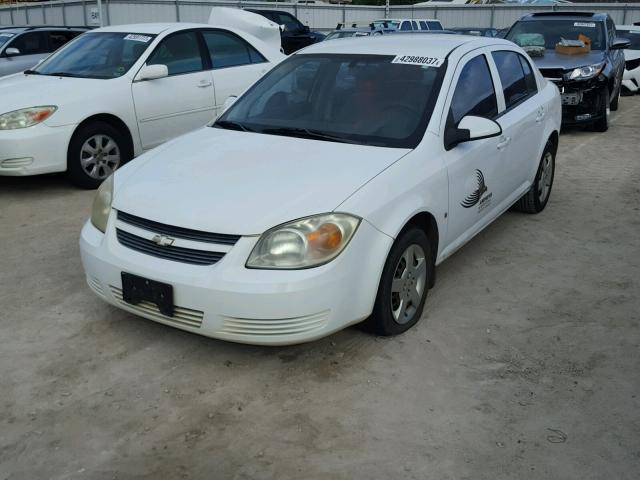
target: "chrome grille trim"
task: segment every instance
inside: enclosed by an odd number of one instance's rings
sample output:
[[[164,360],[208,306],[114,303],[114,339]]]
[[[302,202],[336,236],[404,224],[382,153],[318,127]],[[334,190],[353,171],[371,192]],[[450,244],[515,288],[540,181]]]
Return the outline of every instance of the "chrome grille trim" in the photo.
[[[221,252],[216,252],[186,248],[174,246],[161,246],[150,240],[134,235],[129,232],[116,228],[116,235],[119,242],[123,245],[136,251],[168,260],[197,265],[211,265],[217,263],[225,254]]]
[[[241,236],[237,235],[212,233],[164,224],[132,215],[122,211],[117,211],[117,216],[118,220],[131,225],[160,234],[169,235],[167,236],[206,243],[214,243],[226,245],[235,245]]]
[[[139,312],[140,314],[149,316],[154,319],[189,327],[196,328],[200,328],[202,324],[205,312],[184,307],[174,306],[174,316],[171,317],[161,314],[157,306],[150,302],[144,301],[134,305],[128,303],[123,300],[122,289],[111,285],[109,285],[112,294],[121,305]]]

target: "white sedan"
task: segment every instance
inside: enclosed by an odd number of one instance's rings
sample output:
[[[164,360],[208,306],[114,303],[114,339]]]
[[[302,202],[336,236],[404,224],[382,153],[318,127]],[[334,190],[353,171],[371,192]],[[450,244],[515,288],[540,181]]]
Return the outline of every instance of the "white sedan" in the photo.
[[[625,69],[622,81],[622,85],[627,92],[632,93],[636,93],[640,92],[640,26],[636,25],[621,25],[616,27],[616,31],[618,36],[628,39],[630,43],[628,48],[624,50],[625,60]]]
[[[78,37],[33,69],[0,80],[0,175],[24,175],[68,171],[72,180],[81,187],[95,188],[117,168],[133,157],[170,139],[205,125],[213,120],[228,97],[240,94],[275,64],[286,57],[280,52],[278,26],[273,24],[279,44],[268,43],[242,30],[205,24],[168,23],[157,24],[121,25],[97,29]]]
[[[387,336],[405,331],[419,320],[429,288],[435,284],[435,267],[510,207],[534,214],[544,210],[551,191],[561,118],[559,90],[544,79],[521,48],[506,40],[467,36],[437,35],[429,36],[391,36],[324,42],[307,48],[278,65],[237,100],[215,123],[168,143],[122,167],[99,188],[90,219],[82,229],[80,245],[88,285],[102,299],[125,310],[162,323],[220,339],[257,344],[288,344],[309,341],[362,321],[374,332]]]

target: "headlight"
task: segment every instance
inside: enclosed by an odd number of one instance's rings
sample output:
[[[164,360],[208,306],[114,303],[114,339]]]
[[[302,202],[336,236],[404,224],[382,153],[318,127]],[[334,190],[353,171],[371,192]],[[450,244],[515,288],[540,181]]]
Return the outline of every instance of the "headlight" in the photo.
[[[31,107],[13,111],[0,115],[0,130],[8,130],[26,128],[40,123],[48,118],[57,110],[57,106],[40,106],[38,107]]]
[[[261,236],[250,255],[246,265],[249,268],[276,269],[299,269],[317,266],[328,262],[337,256],[346,247],[356,230],[360,222],[360,218],[351,215],[340,213],[328,213],[300,219],[274,228],[266,232]]]
[[[602,63],[580,67],[575,69],[568,74],[568,80],[584,80],[592,78],[596,76],[603,70],[605,64],[603,61]]]
[[[111,208],[113,193],[113,174],[102,183],[98,189],[92,205],[91,223],[98,229],[104,233],[106,229],[108,218]]]

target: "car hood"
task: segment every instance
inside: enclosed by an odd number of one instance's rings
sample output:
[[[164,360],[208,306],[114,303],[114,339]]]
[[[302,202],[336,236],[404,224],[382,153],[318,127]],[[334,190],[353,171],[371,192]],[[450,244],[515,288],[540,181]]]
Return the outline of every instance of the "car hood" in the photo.
[[[285,222],[310,215],[332,211],[365,183],[406,154],[410,150],[365,146],[254,133],[241,132],[205,127],[168,143],[138,158],[118,171],[115,178],[113,207],[118,210],[162,223],[210,232],[244,235],[260,234],[270,228]]]
[[[48,76],[42,75],[27,75],[20,73],[0,78],[0,91],[6,92],[0,96],[0,113],[7,112],[28,107],[46,105],[67,105],[73,101],[77,101],[82,92],[90,92],[94,93],[105,86],[104,80]],[[94,85],[98,90],[92,89]]]
[[[547,68],[552,69],[563,69],[567,70],[599,63],[603,61],[605,56],[603,51],[592,51],[588,53],[576,55],[569,55],[556,53],[555,50],[547,49],[543,57],[531,57],[534,62],[539,69],[543,69]]]

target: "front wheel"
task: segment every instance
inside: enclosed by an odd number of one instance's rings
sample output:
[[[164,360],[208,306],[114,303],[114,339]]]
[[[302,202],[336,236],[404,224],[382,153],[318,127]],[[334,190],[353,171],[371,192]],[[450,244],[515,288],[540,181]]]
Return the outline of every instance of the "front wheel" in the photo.
[[[514,209],[521,212],[534,214],[539,213],[545,208],[550,196],[554,178],[555,170],[555,162],[556,150],[554,145],[548,141],[544,151],[531,189],[514,205]]]
[[[599,118],[593,123],[593,129],[598,132],[606,132],[609,127],[610,111],[611,111],[609,95],[608,88],[604,87],[601,91],[599,95],[598,111],[597,112]]]
[[[379,335],[388,336],[403,333],[417,323],[421,316],[433,273],[433,265],[429,240],[424,231],[416,227],[409,227],[400,234],[391,249],[384,267],[372,315],[364,323],[364,327],[368,330]]]
[[[100,121],[96,121],[82,126],[75,132],[70,142],[67,156],[68,174],[72,182],[82,188],[92,189],[96,188],[119,167],[128,161],[131,157],[125,137],[121,132],[110,124]]]

